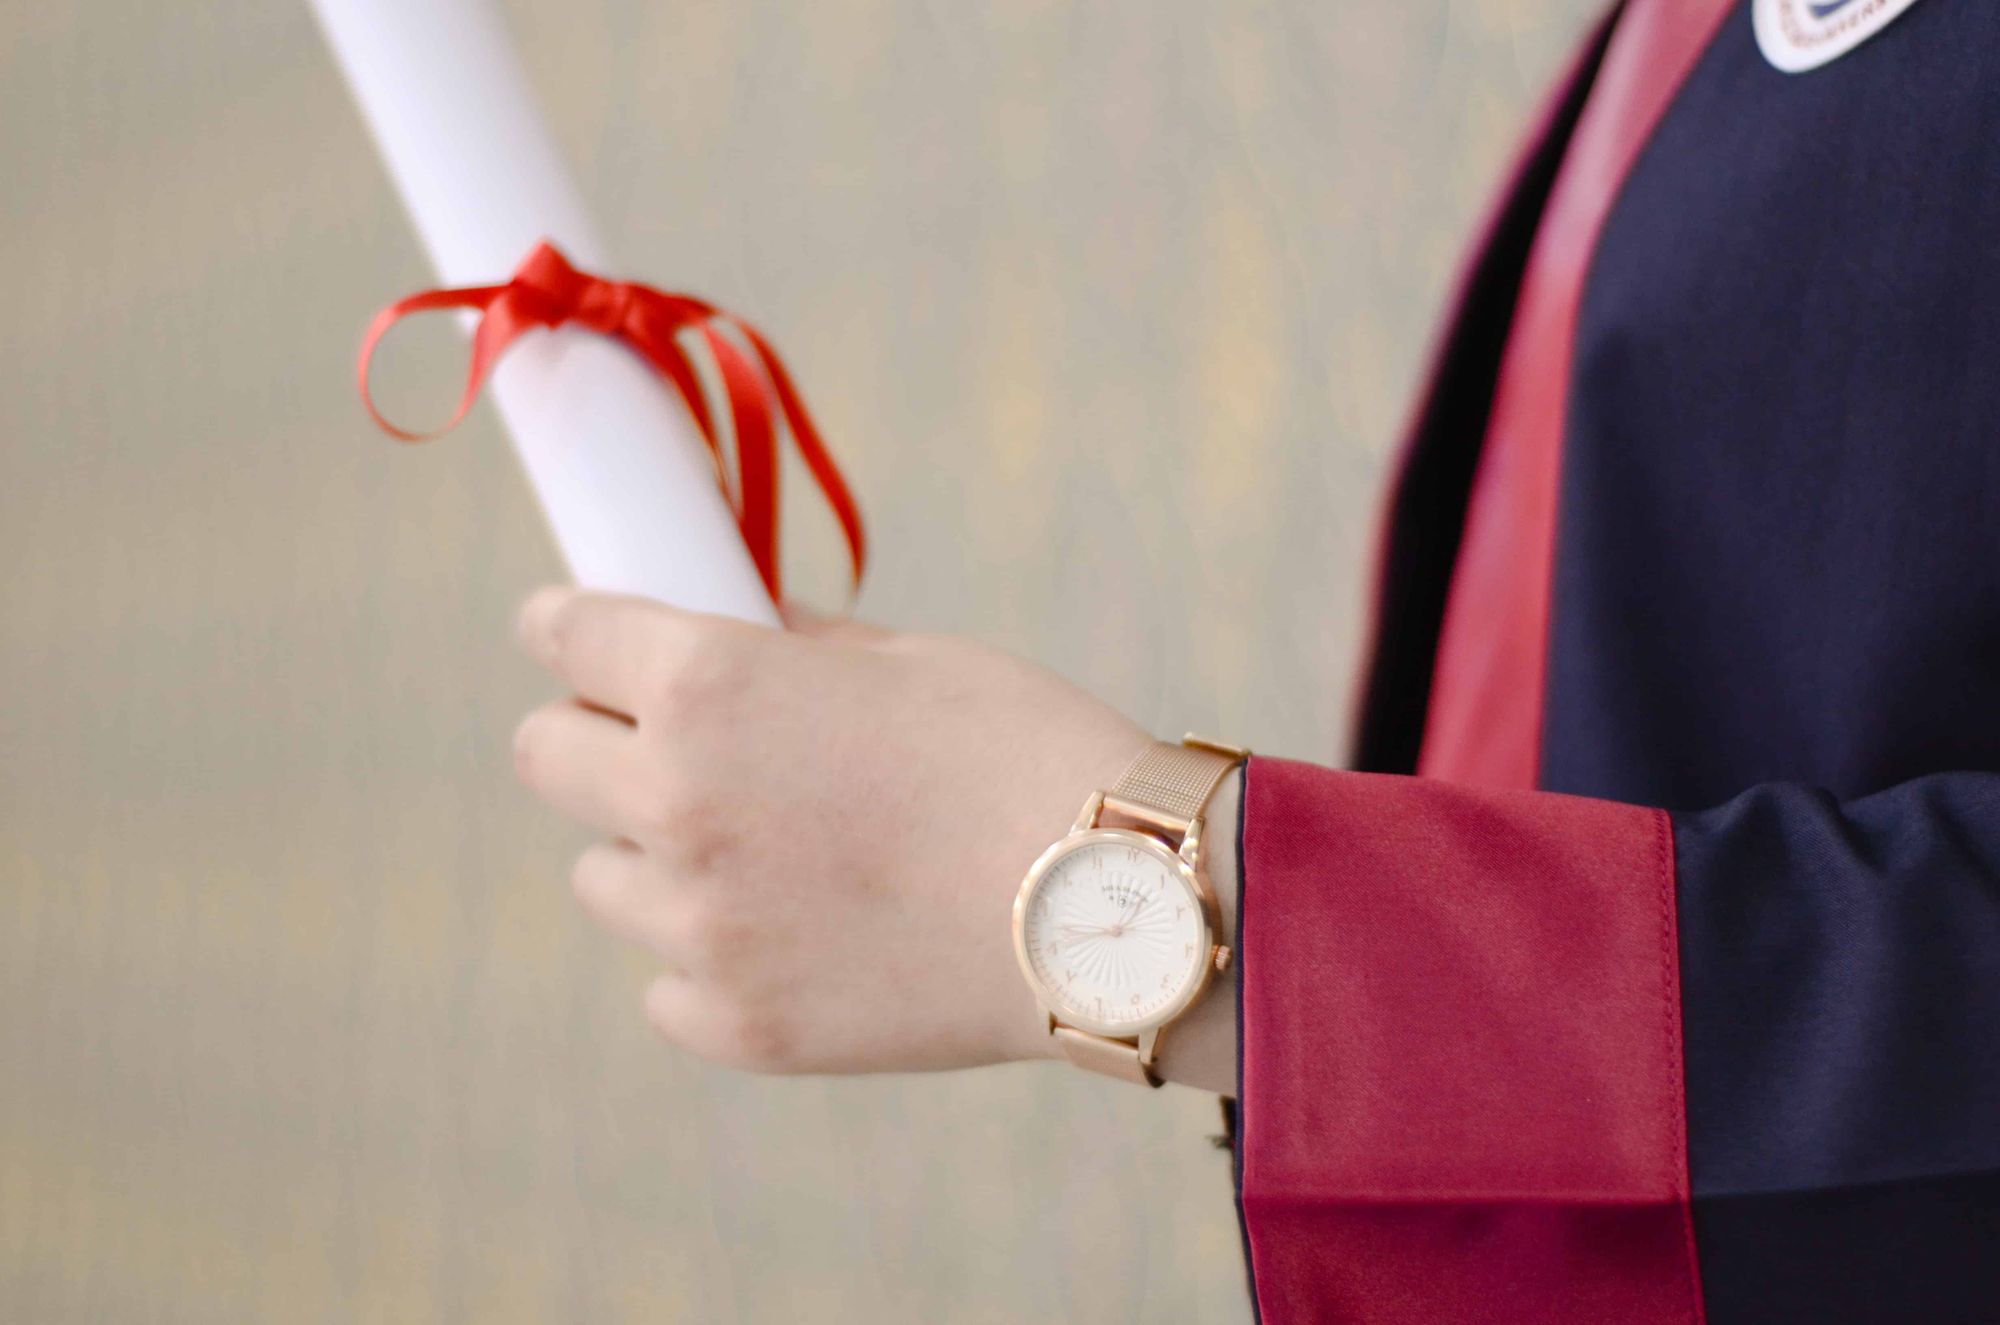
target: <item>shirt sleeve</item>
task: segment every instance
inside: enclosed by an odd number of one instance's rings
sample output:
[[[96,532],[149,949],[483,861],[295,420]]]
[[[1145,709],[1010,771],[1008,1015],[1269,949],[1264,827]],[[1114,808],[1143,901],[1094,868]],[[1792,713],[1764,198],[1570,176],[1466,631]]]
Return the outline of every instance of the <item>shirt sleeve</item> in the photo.
[[[1904,1322],[2000,1320],[2000,866],[2000,775],[1940,774],[1849,803],[1788,784],[1756,787],[1717,809],[1686,814],[1542,792],[1491,792],[1409,777],[1346,773],[1260,757],[1246,772],[1237,942],[1243,1019],[1237,1129],[1239,1198],[1256,1302],[1263,1322]]]

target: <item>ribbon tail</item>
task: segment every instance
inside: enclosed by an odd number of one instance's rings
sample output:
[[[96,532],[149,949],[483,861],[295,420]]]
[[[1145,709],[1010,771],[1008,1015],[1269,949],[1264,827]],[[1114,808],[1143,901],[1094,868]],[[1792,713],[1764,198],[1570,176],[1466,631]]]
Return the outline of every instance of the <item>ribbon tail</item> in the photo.
[[[737,324],[756,351],[766,374],[775,389],[788,427],[806,465],[841,526],[850,557],[851,569],[850,600],[859,590],[865,568],[867,551],[865,529],[857,502],[777,352],[755,328],[738,320]]]
[[[669,380],[687,407],[715,464],[718,483],[723,483],[724,458],[712,411],[693,367],[682,349],[670,334],[661,338],[645,335],[628,335],[623,339],[658,372]]]
[[[732,410],[736,436],[739,526],[754,562],[775,603],[782,601],[777,514],[779,481],[774,421],[761,376],[748,358],[710,323],[704,323],[700,329],[723,377]]]

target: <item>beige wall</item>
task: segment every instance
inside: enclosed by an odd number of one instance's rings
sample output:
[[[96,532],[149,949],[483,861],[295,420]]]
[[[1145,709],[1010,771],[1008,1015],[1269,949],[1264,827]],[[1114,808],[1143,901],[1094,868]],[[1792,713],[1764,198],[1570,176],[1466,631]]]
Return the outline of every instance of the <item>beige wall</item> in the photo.
[[[580,837],[537,810],[507,776],[506,734],[544,684],[504,643],[512,602],[559,571],[487,410],[447,442],[403,451],[367,429],[349,387],[356,330],[375,305],[426,280],[413,239],[299,3],[9,5],[0,46],[0,1118],[0,1318],[9,1321],[1244,1321],[1238,1245],[1211,1100],[1179,1089],[1151,1096],[1031,1067],[927,1079],[763,1082],[709,1070],[657,1048],[636,1011],[644,965],[579,922],[562,881]],[[631,273],[707,292],[775,332],[859,481],[879,550],[863,611],[894,623],[973,632],[1049,661],[1165,732],[1193,726],[1301,757],[1337,756],[1373,496],[1453,254],[1532,97],[1584,20],[1592,0],[1048,3],[514,1],[509,10],[569,153]],[[443,331],[399,346],[384,394],[420,414],[454,391],[459,351]],[[800,577],[827,588],[834,544],[818,514],[801,511]]]

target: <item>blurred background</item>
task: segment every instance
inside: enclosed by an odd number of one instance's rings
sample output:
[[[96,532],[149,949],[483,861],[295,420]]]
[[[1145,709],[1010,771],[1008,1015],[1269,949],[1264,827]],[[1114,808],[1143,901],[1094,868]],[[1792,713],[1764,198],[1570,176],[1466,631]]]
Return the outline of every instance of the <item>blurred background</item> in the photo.
[[[745,1079],[659,1048],[638,1011],[646,964],[582,922],[564,883],[582,836],[541,811],[509,775],[508,735],[546,683],[508,644],[513,604],[562,572],[488,407],[446,441],[400,449],[370,429],[352,393],[351,360],[366,317],[431,274],[303,4],[232,0],[9,5],[0,32],[0,557],[0,1319],[10,1322],[1248,1321],[1242,1262],[1213,1098],[1173,1087],[1154,1095],[1044,1067],[850,1081]],[[910,0],[509,0],[506,10],[560,137],[627,275],[712,296],[773,332],[859,485],[877,549],[861,612],[899,626],[968,632],[1047,662],[1169,735],[1191,727],[1299,758],[1339,758],[1377,493],[1456,255],[1534,100],[1597,5],[1594,0],[1381,0],[1116,4]],[[400,336],[381,377],[392,414],[440,418],[463,373],[463,349],[446,321]],[[827,520],[801,501],[791,571],[810,593],[837,598],[839,553]]]

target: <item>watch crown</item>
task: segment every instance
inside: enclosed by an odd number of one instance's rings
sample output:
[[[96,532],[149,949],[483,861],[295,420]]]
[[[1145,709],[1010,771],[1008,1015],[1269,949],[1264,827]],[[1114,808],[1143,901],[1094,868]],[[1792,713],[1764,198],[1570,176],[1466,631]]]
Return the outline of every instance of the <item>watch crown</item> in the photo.
[[[1231,950],[1227,946],[1217,945],[1213,958],[1213,968],[1219,973],[1226,970],[1232,958]]]

